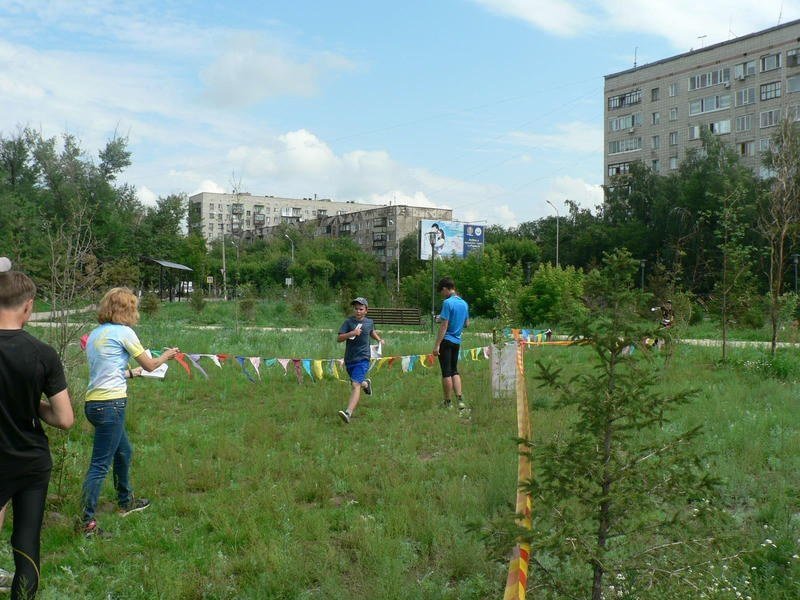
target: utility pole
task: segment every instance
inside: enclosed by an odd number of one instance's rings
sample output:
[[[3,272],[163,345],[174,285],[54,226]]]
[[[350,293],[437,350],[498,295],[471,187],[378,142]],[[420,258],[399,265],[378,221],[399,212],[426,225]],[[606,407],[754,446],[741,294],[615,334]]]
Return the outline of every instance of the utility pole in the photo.
[[[559,267],[559,226],[560,216],[558,208],[550,201],[546,199],[546,203],[553,207],[556,213],[556,242],[555,259],[556,267]]]

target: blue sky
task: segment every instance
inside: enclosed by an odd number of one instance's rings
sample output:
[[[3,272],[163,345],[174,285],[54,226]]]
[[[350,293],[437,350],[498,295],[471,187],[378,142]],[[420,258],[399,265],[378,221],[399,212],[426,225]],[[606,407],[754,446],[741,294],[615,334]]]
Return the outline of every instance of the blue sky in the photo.
[[[234,183],[254,194],[435,206],[453,208],[455,219],[512,226],[548,215],[567,198],[591,209],[602,200],[603,75],[659,59],[799,18],[800,1],[754,0],[691,2],[687,0],[410,0],[401,3],[374,1],[122,1],[0,0],[0,134],[7,136],[28,125],[48,135],[75,134],[92,157],[114,133],[128,137],[134,162],[121,178],[136,187],[141,200],[152,204],[159,195],[231,190]]]

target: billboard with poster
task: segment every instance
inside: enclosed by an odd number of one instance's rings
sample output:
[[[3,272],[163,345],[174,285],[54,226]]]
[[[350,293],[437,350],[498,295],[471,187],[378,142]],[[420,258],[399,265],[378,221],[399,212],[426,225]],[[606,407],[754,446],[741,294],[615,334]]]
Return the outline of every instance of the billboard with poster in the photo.
[[[437,257],[455,257],[462,258],[473,252],[482,250],[484,243],[484,226],[480,224],[472,224],[460,222],[422,219],[420,223],[420,260],[430,260],[432,251],[429,234],[433,234],[434,244],[433,248]]]

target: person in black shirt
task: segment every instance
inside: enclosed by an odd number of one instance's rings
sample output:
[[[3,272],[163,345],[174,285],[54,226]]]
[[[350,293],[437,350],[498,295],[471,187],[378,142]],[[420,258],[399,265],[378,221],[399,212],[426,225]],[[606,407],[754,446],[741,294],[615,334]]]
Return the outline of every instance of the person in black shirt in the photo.
[[[55,350],[22,330],[31,315],[36,286],[25,274],[14,271],[0,272],[0,474],[0,507],[10,500],[14,516],[11,542],[16,569],[11,588],[11,600],[34,598],[39,585],[40,535],[52,463],[48,442],[41,421],[65,430],[72,426],[74,417],[63,368]]]

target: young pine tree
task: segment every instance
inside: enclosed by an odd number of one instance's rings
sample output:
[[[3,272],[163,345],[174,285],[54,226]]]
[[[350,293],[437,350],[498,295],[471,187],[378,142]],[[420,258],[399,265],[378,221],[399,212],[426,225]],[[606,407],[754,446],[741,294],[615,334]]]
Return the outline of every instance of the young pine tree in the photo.
[[[575,417],[556,438],[540,445],[528,441],[535,477],[523,486],[533,498],[533,531],[513,530],[532,545],[528,584],[542,598],[618,598],[673,597],[648,595],[665,579],[669,589],[691,590],[685,580],[693,575],[688,566],[704,561],[697,555],[706,550],[710,541],[704,529],[716,480],[703,470],[703,462],[694,441],[700,433],[699,427],[675,433],[670,421],[671,410],[690,401],[691,390],[666,394],[656,389],[658,360],[640,345],[642,339],[653,336],[652,324],[636,315],[642,294],[634,285],[638,263],[624,250],[605,255],[604,266],[586,276],[584,300],[589,314],[575,324],[574,340],[592,349],[594,368],[566,380],[560,369],[539,363],[541,381],[556,394],[555,408]]]

